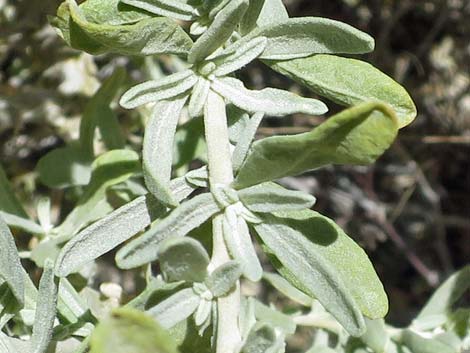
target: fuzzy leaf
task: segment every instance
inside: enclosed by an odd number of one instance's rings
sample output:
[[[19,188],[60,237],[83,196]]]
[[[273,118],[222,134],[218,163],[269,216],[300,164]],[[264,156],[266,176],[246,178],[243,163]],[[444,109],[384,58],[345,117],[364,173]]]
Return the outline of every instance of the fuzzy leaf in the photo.
[[[84,13],[89,21],[93,23],[99,24],[118,25],[135,23],[145,19],[155,17],[149,13],[122,3],[121,0],[86,0],[79,5],[80,10]]]
[[[114,25],[106,23],[95,23],[90,20],[101,16],[93,15],[89,17],[87,9],[82,9],[78,7],[74,0],[68,0],[59,7],[57,15],[51,22],[58,30],[68,45],[74,48],[85,51],[91,54],[114,53],[130,55],[148,55],[169,54],[186,55],[192,45],[192,41],[180,26],[170,19],[160,17],[143,19],[135,23]],[[105,7],[99,7],[98,11],[106,11]]]
[[[177,19],[184,21],[191,21],[195,15],[195,8],[181,1],[173,0],[120,0],[122,3],[130,5],[160,16],[169,17]]]
[[[259,56],[265,49],[267,41],[265,37],[256,37],[249,41],[239,44],[240,41],[236,42],[221,53],[218,57],[212,60],[217,65],[217,69],[212,73],[217,76],[225,76],[244,67]]]
[[[148,103],[154,103],[163,100],[173,98],[191,89],[197,81],[197,77],[193,74],[192,70],[186,70],[171,75],[159,80],[153,81],[148,81],[137,85],[128,90],[120,99],[120,105],[127,109],[132,109]]]
[[[210,290],[214,297],[221,297],[227,295],[234,286],[240,277],[242,273],[240,265],[237,261],[229,261],[220,266],[214,270],[206,280],[205,282],[209,290]]]
[[[199,296],[194,292],[192,288],[186,288],[174,294],[155,306],[146,311],[151,316],[161,325],[165,328],[169,328],[186,319],[197,310],[200,300]]]
[[[0,210],[0,215],[9,227],[23,230],[31,234],[44,234],[45,230],[41,226],[27,218],[25,218],[12,214],[7,213]]]
[[[245,15],[240,23],[239,30],[242,35],[245,35],[255,28],[266,2],[267,4],[271,0],[249,0],[249,7],[247,10]],[[273,11],[270,16],[276,16],[277,14],[277,13]]]
[[[161,270],[167,282],[185,281],[190,282],[203,282],[207,275],[207,268],[210,260],[206,250],[198,241],[192,238],[187,237],[185,238],[171,238],[164,241],[158,250],[158,256]]]
[[[239,137],[235,148],[232,154],[232,165],[234,172],[237,172],[241,165],[242,165],[248,154],[249,150],[256,135],[257,130],[265,114],[260,113],[256,113],[250,118],[242,132],[241,132]]]
[[[100,322],[93,334],[91,340],[91,353],[178,353],[176,345],[170,337],[168,333],[150,317],[139,311],[127,308],[120,308],[113,311],[110,317]]]
[[[242,18],[249,5],[248,0],[231,0],[215,17],[212,23],[204,34],[202,34],[194,44],[191,49],[188,56],[188,61],[191,63],[195,63],[203,59],[211,54],[228,40],[236,27]]]
[[[116,256],[116,261],[118,266],[123,269],[130,269],[158,259],[157,251],[162,241],[170,236],[173,237],[183,236],[203,223],[212,216],[219,211],[219,207],[210,193],[201,194],[183,203],[172,211],[168,216],[155,224],[145,233],[132,241],[119,250]]]
[[[16,299],[19,305],[24,306],[25,296],[24,271],[19,258],[18,253],[13,236],[3,219],[0,215],[0,278],[4,280],[8,285]]]
[[[58,291],[58,287],[54,277],[54,263],[48,259],[45,263],[44,270],[39,285],[38,298],[31,340],[32,353],[46,353],[52,338],[54,323],[56,316],[56,311]]]
[[[384,317],[388,309],[387,297],[370,261],[362,249],[356,244],[331,220],[315,212],[308,210],[304,210],[263,217],[265,223],[254,225],[256,230],[268,248],[277,258],[282,265],[281,272],[285,278],[305,293],[318,299],[327,310],[353,335],[361,335],[365,328],[361,312],[366,316],[372,319]]]
[[[260,324],[255,326],[248,336],[246,341],[240,353],[264,353],[269,352],[269,349],[275,345],[277,340],[276,335],[275,329],[271,325],[267,324]]]
[[[257,141],[253,145],[250,153],[240,169],[233,186],[237,189],[291,175],[295,175],[330,164],[342,164],[365,165],[372,163],[391,145],[395,138],[398,130],[397,120],[393,111],[387,106],[381,103],[364,103],[364,104],[348,109],[330,118],[325,122],[309,132],[291,136],[276,136]]]
[[[263,322],[268,323],[274,327],[281,330],[284,334],[289,335],[294,334],[296,329],[296,325],[291,317],[279,311],[274,308],[269,307],[257,300],[255,300],[255,315],[257,320]]]
[[[193,87],[188,108],[189,113],[191,118],[195,118],[200,116],[203,114],[204,108],[210,88],[210,81],[203,77],[199,77],[197,82]]]
[[[235,260],[240,264],[243,275],[248,279],[255,282],[261,279],[263,271],[252,241],[246,221],[238,215],[231,216],[226,212],[230,212],[229,207],[227,207],[225,212],[222,225],[224,238],[230,253]]]
[[[255,24],[259,27],[264,27],[275,23],[282,22],[288,19],[289,17],[288,13],[285,6],[281,0],[265,0],[263,6]]]
[[[286,189],[274,183],[263,183],[238,191],[238,194],[242,202],[250,211],[257,212],[268,213],[286,210],[298,210],[312,207],[316,201],[315,197],[300,191],[294,191]]]
[[[276,289],[290,299],[307,307],[310,307],[312,304],[312,298],[308,296],[295,287],[278,274],[265,272],[262,277],[268,282]]]
[[[111,250],[145,228],[151,221],[151,216],[148,211],[146,196],[142,196],[121,207],[104,218],[86,228],[65,245],[58,256],[55,271],[58,276],[64,277],[78,270],[84,265],[90,262]]]
[[[285,60],[310,56],[314,54],[333,54],[337,53],[350,54],[358,54],[370,52],[374,49],[374,39],[367,34],[345,23],[329,19],[317,17],[302,17],[287,19],[281,22],[277,22],[258,28],[241,40],[248,41],[255,37],[266,37],[268,41],[264,52],[260,55],[260,59]]]
[[[265,62],[275,70],[305,85],[320,95],[328,98],[337,103],[350,106],[369,101],[380,101],[388,104],[394,109],[398,119],[400,128],[410,124],[416,117],[416,108],[410,96],[402,86],[385,74],[368,63],[356,59],[344,58],[332,55],[316,55],[312,57],[279,62],[269,61]]]
[[[359,338],[374,352],[386,352],[386,346],[390,343],[389,336],[386,330],[385,323],[383,319],[372,320],[366,319],[365,321],[367,330],[365,334]]]
[[[7,336],[6,334],[0,331],[0,353],[29,353],[29,342],[25,341],[15,338]]]
[[[237,79],[229,77],[214,79],[212,83],[212,89],[234,105],[250,113],[263,113],[269,116],[280,117],[290,114],[301,113],[315,115],[321,115],[327,112],[328,110],[325,104],[315,99],[301,97],[290,92],[272,88],[267,88],[258,91],[254,90],[249,90],[245,88],[243,82]]]
[[[210,321],[210,317],[212,309],[212,301],[201,299],[197,309],[195,313],[194,314],[194,320],[196,325],[199,326],[203,325],[209,318]]]
[[[21,204],[16,197],[14,191],[11,186],[6,174],[1,164],[0,165],[0,210],[8,214],[15,215],[19,217],[27,219],[28,215]]]
[[[167,101],[162,101],[157,103],[153,110],[152,116],[146,127],[143,146],[143,169],[145,181],[148,189],[155,197],[159,201],[166,205],[175,207],[178,203],[170,191],[170,183],[172,167],[173,147],[174,136],[181,112],[186,101],[186,97]]]
[[[402,332],[401,339],[402,337],[402,343],[407,347],[414,353],[459,353],[459,350],[441,341],[436,338],[430,338],[424,337],[410,330],[407,329]]]

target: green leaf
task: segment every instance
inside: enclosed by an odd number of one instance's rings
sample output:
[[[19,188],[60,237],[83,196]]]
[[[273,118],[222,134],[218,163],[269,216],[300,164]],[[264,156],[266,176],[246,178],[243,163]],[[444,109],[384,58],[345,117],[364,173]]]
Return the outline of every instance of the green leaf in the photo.
[[[266,37],[268,41],[265,49],[259,58],[274,60],[286,60],[305,57],[315,54],[333,54],[337,53],[350,54],[359,54],[373,51],[374,47],[374,39],[369,35],[345,23],[329,19],[317,17],[302,17],[298,18],[292,18],[266,25],[255,30],[241,40],[248,41],[255,37]]]
[[[240,353],[265,353],[269,351],[269,349],[275,345],[277,340],[275,329],[271,325],[267,324],[259,324],[255,326],[248,336],[246,341]]]
[[[0,165],[0,211],[23,218],[27,219],[28,215],[16,197],[5,172],[1,164]]]
[[[80,229],[91,221],[95,220],[96,213],[100,205],[106,198],[106,191],[110,186],[118,184],[128,179],[140,170],[140,165],[137,153],[129,150],[114,150],[105,153],[97,158],[92,165],[93,172],[90,181],[83,194],[80,198],[78,204],[59,227],[55,229],[58,234],[65,237],[66,240],[70,239]]]
[[[263,8],[265,4],[271,2],[270,0],[249,0],[249,7],[247,10],[245,15],[239,25],[239,30],[242,35],[245,35],[255,28],[258,21],[262,12]],[[272,11],[270,16],[277,16],[276,12]]]
[[[296,330],[296,325],[291,317],[273,308],[267,306],[255,299],[255,313],[257,320],[271,325],[276,328],[280,329],[284,334],[289,335],[294,334]]]
[[[191,63],[195,63],[203,59],[213,53],[218,48],[224,44],[231,36],[236,27],[242,18],[249,5],[249,0],[231,0],[215,17],[212,23],[204,34],[201,35],[192,47],[188,55],[188,61]]]
[[[184,70],[184,71],[176,73],[156,81],[148,81],[137,85],[128,90],[120,99],[120,105],[127,109],[132,109],[148,103],[154,103],[162,100],[174,98],[175,97],[190,90],[196,83],[197,79],[192,70]]]
[[[74,48],[85,51],[91,54],[114,53],[130,55],[149,55],[170,54],[183,55],[187,54],[192,45],[192,41],[180,26],[170,19],[161,17],[144,19],[132,24],[112,25],[105,23],[91,23],[86,11],[79,8],[74,0],[68,0],[60,6],[57,16],[51,22],[60,32],[67,44]],[[106,8],[100,8],[101,12]]]
[[[151,217],[147,204],[147,198],[143,196],[123,206],[85,229],[79,233],[68,242],[61,251],[57,259],[55,272],[57,276],[64,277],[78,270],[83,266],[116,247],[146,227],[151,221]]]
[[[290,299],[307,307],[310,307],[312,304],[312,298],[311,298],[292,285],[286,280],[278,274],[265,272],[262,277],[268,282],[276,289]]]
[[[207,268],[210,260],[206,250],[198,241],[192,238],[187,237],[185,238],[171,238],[164,241],[158,250],[158,256],[160,264],[160,268],[166,281],[171,282],[179,281],[196,282],[203,282],[207,275]]]
[[[286,210],[299,210],[312,207],[316,201],[315,197],[300,191],[294,191],[286,189],[274,183],[263,183],[247,188],[238,191],[238,195],[243,204],[251,211],[255,212],[268,213]]]
[[[433,317],[450,314],[452,307],[470,288],[470,265],[468,265],[455,273],[450,277],[437,289],[413,322],[413,325],[419,325],[420,322]]]
[[[8,285],[15,297],[19,305],[23,306],[25,299],[24,292],[25,288],[24,279],[24,271],[19,258],[18,253],[13,236],[3,219],[0,215],[0,279],[3,279]]]
[[[32,353],[46,353],[52,338],[54,323],[56,316],[56,312],[58,287],[54,277],[54,263],[50,260],[45,262],[45,266],[39,285],[38,298],[31,340]]]
[[[169,17],[177,19],[184,21],[192,21],[196,14],[195,8],[190,5],[178,0],[121,0],[121,2],[147,11],[160,16]]]
[[[417,112],[412,99],[403,87],[391,78],[368,63],[356,59],[344,58],[332,55],[315,55],[307,58],[279,62],[269,61],[265,62],[275,70],[305,85],[320,95],[326,97],[339,104],[350,106],[369,101],[379,101],[389,104],[395,111],[401,128],[409,124],[415,119]]]
[[[91,353],[177,353],[178,351],[175,344],[167,332],[160,327],[154,320],[143,313],[139,311],[127,308],[121,308],[114,310],[109,318],[104,320],[98,325],[91,338]]]
[[[257,27],[264,27],[270,25],[274,23],[281,22],[287,20],[289,16],[285,6],[281,0],[265,0],[263,6],[256,22]]]
[[[213,74],[217,76],[225,76],[240,69],[261,55],[265,49],[267,41],[265,37],[257,37],[245,42],[238,41],[226,48],[221,54],[212,60],[217,66]]]
[[[262,90],[249,90],[245,88],[243,82],[237,79],[228,77],[214,79],[212,83],[211,88],[231,103],[243,110],[250,113],[263,113],[269,116],[280,117],[291,114],[300,113],[315,115],[322,115],[328,111],[326,105],[320,101],[315,99],[301,97],[290,92],[272,88],[266,88]]]
[[[381,353],[386,351],[386,347],[390,342],[389,335],[386,330],[385,323],[383,319],[379,319],[373,320],[366,319],[365,321],[367,329],[366,333],[362,336],[360,338],[372,351],[377,353]]]
[[[243,163],[247,156],[252,143],[255,138],[257,130],[265,114],[260,113],[256,113],[251,117],[242,131],[238,140],[235,148],[232,154],[232,165],[234,172],[237,172]]]
[[[205,282],[209,290],[210,290],[214,297],[221,297],[227,295],[234,286],[240,277],[242,273],[241,267],[237,261],[229,261],[216,268],[209,276]]]
[[[210,82],[204,77],[200,76],[197,81],[193,88],[190,99],[188,107],[188,111],[191,118],[196,118],[202,116],[204,108],[210,88]]]
[[[149,122],[146,126],[143,147],[143,169],[145,181],[147,187],[157,200],[168,206],[177,206],[178,204],[171,192],[170,185],[172,166],[174,137],[181,112],[188,97],[184,97],[168,101],[162,101],[156,104]]]
[[[277,234],[277,238],[282,239],[283,231],[289,232],[290,237],[295,237],[300,244],[305,243],[310,252],[310,257],[316,257],[312,261],[318,260],[335,273],[335,278],[345,285],[348,295],[352,297],[364,315],[369,318],[376,319],[384,317],[388,310],[388,301],[382,285],[366,253],[331,220],[315,212],[308,210],[278,213],[274,216],[267,216],[268,227]],[[264,228],[262,224],[254,226],[256,230]],[[329,306],[323,305],[329,310]],[[292,274],[298,275],[296,271]],[[267,233],[263,240],[267,238]]]
[[[199,296],[194,292],[192,288],[188,288],[181,290],[169,297],[157,305],[147,310],[147,313],[157,321],[161,325],[165,328],[169,328],[186,319],[197,310],[200,300]]]
[[[401,340],[403,344],[409,348],[413,353],[459,353],[459,350],[452,347],[446,343],[442,342],[435,338],[427,338],[420,335],[410,330],[407,329],[402,332],[401,336]]]
[[[248,279],[254,282],[260,281],[263,271],[250,235],[248,226],[245,220],[240,216],[236,214],[229,214],[232,212],[231,205],[225,209],[224,216],[222,223],[222,229],[225,242],[229,251],[233,258],[240,264],[243,275]]]
[[[260,140],[254,143],[250,153],[241,168],[232,186],[238,189],[287,176],[294,175],[330,164],[342,164],[365,165],[372,163],[391,145],[397,135],[398,127],[397,120],[393,111],[387,106],[381,103],[372,102],[363,104],[346,110],[332,117],[311,131],[306,133],[290,136],[275,136]]]
[[[219,207],[210,193],[201,194],[183,203],[172,211],[168,216],[155,224],[145,233],[132,241],[119,250],[116,256],[116,261],[118,266],[123,269],[128,269],[137,267],[157,259],[157,251],[162,241],[170,236],[173,237],[183,236],[203,223],[219,211]]]
[[[29,347],[29,342],[24,341],[16,338],[10,337],[9,337],[4,333],[0,331],[0,353],[29,353],[30,345]]]
[[[80,4],[79,8],[86,16],[89,21],[93,23],[100,24],[117,25],[137,23],[141,20],[152,18],[152,14],[135,8],[122,3],[121,0],[87,0]]]
[[[20,229],[27,232],[31,234],[44,234],[45,230],[41,226],[34,222],[26,218],[0,211],[0,215],[9,227],[14,228]]]

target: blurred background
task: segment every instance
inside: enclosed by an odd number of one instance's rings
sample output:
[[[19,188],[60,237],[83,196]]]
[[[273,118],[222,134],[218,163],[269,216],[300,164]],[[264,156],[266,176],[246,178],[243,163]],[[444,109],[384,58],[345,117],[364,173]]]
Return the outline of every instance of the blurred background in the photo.
[[[390,296],[390,312],[386,320],[397,326],[408,324],[433,291],[450,273],[468,263],[470,257],[470,0],[284,0],[291,16],[323,16],[346,22],[371,34],[376,40],[376,52],[362,58],[369,61],[404,85],[412,95],[418,108],[418,117],[412,125],[402,130],[395,144],[373,167],[334,167],[322,169],[299,177],[281,180],[288,187],[305,190],[318,198],[315,209],[336,220],[369,254]],[[81,111],[89,98],[117,66],[126,66],[132,80],[144,80],[149,65],[147,61],[114,56],[93,57],[68,48],[49,25],[47,17],[55,13],[60,0],[0,0],[0,161],[18,196],[33,215],[36,201],[40,195],[52,196],[53,204],[59,206],[74,196],[61,190],[48,189],[37,180],[35,169],[38,160],[49,151],[77,137]],[[248,86],[259,88],[267,86],[287,88],[307,96],[311,93],[260,64],[251,64],[240,73]],[[287,134],[308,131],[325,118],[298,115],[286,120],[266,120],[259,131],[259,137],[275,134]],[[129,144],[138,150],[142,135],[142,120],[115,105],[115,108]],[[57,207],[55,218],[63,218],[68,211]],[[172,58],[161,58],[160,65],[170,65]],[[341,109],[328,102],[332,112]]]

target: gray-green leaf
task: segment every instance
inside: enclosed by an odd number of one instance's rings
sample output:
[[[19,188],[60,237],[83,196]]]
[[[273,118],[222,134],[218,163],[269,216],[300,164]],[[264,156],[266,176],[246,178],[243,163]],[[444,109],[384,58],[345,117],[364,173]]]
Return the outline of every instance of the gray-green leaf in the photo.
[[[315,197],[300,191],[294,191],[286,189],[274,183],[263,183],[237,191],[241,201],[248,209],[254,212],[258,212],[267,213],[286,210],[298,210],[312,207],[316,201]]]
[[[249,0],[249,7],[245,15],[240,23],[239,30],[242,35],[245,35],[255,28],[256,24],[259,19],[262,12],[263,8],[267,2],[271,2],[270,0],[266,1],[267,0]],[[270,16],[277,16],[277,13],[273,11],[270,14]]]
[[[284,4],[283,4],[282,0],[265,0],[263,6],[259,15],[256,21],[256,25],[259,27],[264,27],[270,25],[274,23],[282,22],[288,19],[289,15]],[[254,0],[259,1],[260,0]]]
[[[264,113],[256,113],[249,119],[246,125],[240,134],[235,148],[232,154],[232,165],[234,172],[237,172],[241,165],[242,165],[248,154],[249,150],[256,135],[257,130],[264,116]]]
[[[32,353],[45,353],[47,350],[52,338],[54,323],[56,316],[56,312],[58,288],[54,275],[54,263],[49,260],[45,262],[44,270],[39,285],[38,296],[34,323],[32,332],[31,343]]]
[[[337,53],[352,54],[358,54],[370,52],[374,49],[374,39],[367,34],[345,23],[329,19],[317,17],[302,17],[287,19],[281,22],[276,22],[257,29],[241,40],[246,41],[259,36],[266,37],[268,41],[264,52],[260,55],[260,59],[285,60],[310,56],[314,54],[333,54]]]
[[[275,70],[305,85],[320,95],[328,98],[337,103],[349,106],[368,101],[380,101],[388,104],[395,110],[399,123],[400,128],[410,124],[416,116],[416,108],[411,98],[405,89],[391,78],[368,63],[356,59],[344,58],[332,55],[316,55],[311,57],[286,61],[267,61],[266,63]]]
[[[174,294],[155,306],[146,311],[151,316],[161,325],[165,328],[171,328],[179,322],[184,320],[194,313],[197,310],[200,300],[199,296],[194,292],[192,288],[186,288]]]
[[[267,281],[276,289],[290,299],[307,307],[311,307],[313,299],[302,292],[291,284],[281,276],[275,273],[271,273],[265,272],[262,277]]]
[[[280,117],[290,114],[301,113],[315,115],[322,115],[328,111],[326,105],[320,101],[315,99],[301,97],[290,92],[272,88],[267,88],[258,91],[246,89],[242,81],[229,77],[217,78],[212,81],[212,89],[234,105],[250,113],[256,113],[260,112],[269,116]]]
[[[190,117],[195,118],[200,116],[203,114],[204,108],[210,88],[210,82],[206,78],[201,76],[193,87],[188,107],[188,110]]]
[[[241,351],[243,353],[266,353],[269,349],[275,345],[277,340],[275,331],[273,327],[266,323],[256,325],[248,336],[246,341]]]
[[[215,17],[212,23],[205,33],[195,42],[190,51],[188,57],[188,61],[191,63],[195,63],[203,59],[213,53],[218,48],[224,44],[231,36],[234,30],[242,18],[249,5],[249,0],[231,0]]]
[[[0,276],[8,285],[15,297],[18,303],[22,306],[25,300],[24,293],[25,288],[24,279],[24,270],[23,270],[13,236],[3,219],[0,215]]]
[[[120,105],[127,109],[132,109],[144,104],[157,102],[163,100],[175,97],[190,90],[197,81],[197,77],[194,75],[192,70],[186,70],[171,75],[159,80],[153,81],[149,81],[136,85],[123,94],[120,100]]]
[[[218,267],[209,275],[205,282],[209,290],[210,290],[214,297],[221,297],[227,295],[234,286],[240,277],[242,273],[242,269],[237,261],[229,261]]]
[[[173,154],[173,147],[174,137],[181,112],[185,103],[188,98],[184,97],[167,101],[162,101],[157,103],[153,110],[152,116],[146,127],[143,146],[143,169],[145,181],[147,187],[157,200],[168,206],[177,206],[178,203],[172,194],[170,188]]]
[[[207,267],[210,260],[206,250],[197,240],[189,237],[183,238],[170,238],[164,241],[158,250],[158,256],[160,264],[160,268],[166,281],[171,282],[181,281],[194,282],[203,282],[207,275]]]
[[[172,211],[167,217],[158,222],[145,233],[120,249],[116,256],[116,261],[119,267],[123,269],[133,268],[158,259],[157,251],[162,241],[170,236],[174,237],[183,236],[203,223],[212,216],[219,211],[219,207],[210,193],[206,193],[197,196],[183,203]]]
[[[191,21],[195,14],[195,10],[192,6],[181,1],[173,0],[119,0],[123,3],[145,10],[149,12],[160,16],[169,17],[185,21]]]
[[[387,106],[382,103],[371,102],[363,104],[346,110],[330,118],[310,132],[291,136],[275,136],[260,140],[254,143],[250,153],[238,173],[233,186],[238,189],[287,176],[294,175],[330,164],[342,164],[365,165],[373,162],[389,147],[396,137],[398,129],[397,119],[393,111]]]

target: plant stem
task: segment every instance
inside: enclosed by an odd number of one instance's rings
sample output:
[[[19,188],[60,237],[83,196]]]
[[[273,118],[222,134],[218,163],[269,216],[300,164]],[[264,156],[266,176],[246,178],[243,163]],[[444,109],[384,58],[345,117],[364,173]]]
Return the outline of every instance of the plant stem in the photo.
[[[211,91],[208,96],[204,116],[205,132],[208,154],[209,179],[212,188],[228,185],[233,181],[233,175],[226,112],[224,99],[214,92]],[[241,339],[238,323],[238,319],[240,310],[240,286],[238,281],[234,290],[224,297],[218,298],[217,302],[218,318],[217,322],[216,353],[234,353],[239,347]],[[214,269],[230,260],[230,257],[223,236],[223,215],[216,215],[213,220],[213,250],[211,262],[211,268]]]

